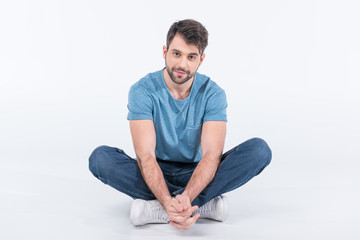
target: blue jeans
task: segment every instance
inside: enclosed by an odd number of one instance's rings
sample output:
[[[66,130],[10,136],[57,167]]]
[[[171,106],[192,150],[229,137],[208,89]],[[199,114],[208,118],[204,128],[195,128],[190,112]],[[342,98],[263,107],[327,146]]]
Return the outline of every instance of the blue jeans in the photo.
[[[222,194],[233,190],[241,186],[257,175],[270,163],[272,155],[271,151],[266,142],[259,138],[253,138],[235,147],[222,155],[221,162],[217,171],[213,179],[208,185],[194,200],[192,204],[200,207],[213,198]],[[143,179],[136,160],[127,155],[123,150],[117,148],[105,146],[100,146],[94,150],[89,159],[89,168],[95,177],[119,191],[126,194],[135,199],[142,199],[149,200],[156,199],[155,197]],[[167,161],[157,159],[159,165],[162,171],[171,196],[175,196],[183,192],[193,172],[198,163],[183,163]]]

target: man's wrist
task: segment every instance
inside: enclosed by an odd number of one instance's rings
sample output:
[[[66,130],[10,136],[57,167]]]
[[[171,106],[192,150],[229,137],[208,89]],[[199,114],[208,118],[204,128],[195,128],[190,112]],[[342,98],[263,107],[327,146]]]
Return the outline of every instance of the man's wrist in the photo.
[[[170,194],[167,196],[165,196],[161,198],[158,198],[158,200],[163,207],[166,208],[170,201],[171,201],[172,197],[171,198]]]
[[[190,193],[186,188],[181,195],[188,198],[190,200],[190,204],[193,200],[192,197]]]

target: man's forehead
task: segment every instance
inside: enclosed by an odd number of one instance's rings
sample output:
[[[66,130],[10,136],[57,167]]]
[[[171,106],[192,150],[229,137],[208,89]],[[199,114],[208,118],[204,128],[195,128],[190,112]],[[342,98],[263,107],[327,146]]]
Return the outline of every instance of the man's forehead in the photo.
[[[171,51],[176,51],[188,54],[199,55],[200,53],[199,49],[198,48],[195,44],[188,44],[181,35],[177,34],[176,34],[170,44],[169,49]]]

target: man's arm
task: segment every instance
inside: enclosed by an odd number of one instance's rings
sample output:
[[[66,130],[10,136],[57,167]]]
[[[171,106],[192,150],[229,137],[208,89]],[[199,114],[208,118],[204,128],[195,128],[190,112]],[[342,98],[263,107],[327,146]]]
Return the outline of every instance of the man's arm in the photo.
[[[130,127],[134,148],[138,161],[137,161],[142,175],[144,180],[148,186],[155,196],[163,206],[172,199],[168,189],[164,179],[163,174],[156,160],[155,151],[156,141],[156,137],[154,125],[152,120],[130,120]]]
[[[201,138],[202,158],[199,162],[183,193],[182,193],[180,198],[184,197],[189,199],[191,203],[200,193],[213,179],[220,163],[225,141],[226,131],[226,122],[222,121],[206,121],[203,125]],[[177,199],[183,203],[184,200]]]
[[[156,135],[153,122],[152,120],[130,120],[130,128],[134,147],[137,158],[140,171],[144,180],[154,195],[164,208],[171,220],[177,219],[175,220],[182,222],[186,221],[187,225],[185,226],[191,226],[195,222],[197,218],[192,218],[188,219],[192,213],[198,208],[196,207],[189,208],[184,211],[182,205],[176,199],[171,197],[161,169],[157,163],[155,153],[156,139]]]
[[[197,209],[197,206],[191,207],[191,206],[184,208],[182,204],[176,199],[171,197],[161,170],[156,160],[155,154],[156,136],[153,121],[151,120],[130,120],[130,127],[134,148],[138,161],[139,168],[145,182],[164,208],[172,221],[170,223],[178,229],[188,229],[195,223],[200,214],[190,217],[193,212]]]

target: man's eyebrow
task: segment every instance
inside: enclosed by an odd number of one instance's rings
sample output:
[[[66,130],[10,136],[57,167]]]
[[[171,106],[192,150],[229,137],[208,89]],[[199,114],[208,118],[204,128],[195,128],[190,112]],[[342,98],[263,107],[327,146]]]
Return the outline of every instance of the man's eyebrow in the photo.
[[[173,49],[170,51],[182,53],[181,51],[176,49]],[[194,55],[199,56],[199,54],[197,53],[189,53],[189,55]]]

